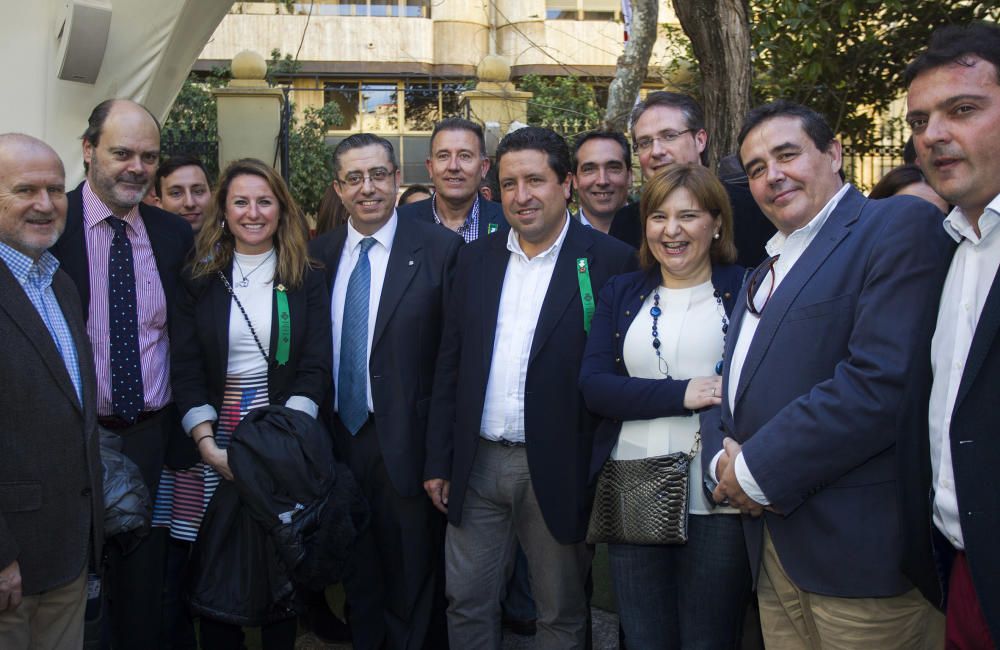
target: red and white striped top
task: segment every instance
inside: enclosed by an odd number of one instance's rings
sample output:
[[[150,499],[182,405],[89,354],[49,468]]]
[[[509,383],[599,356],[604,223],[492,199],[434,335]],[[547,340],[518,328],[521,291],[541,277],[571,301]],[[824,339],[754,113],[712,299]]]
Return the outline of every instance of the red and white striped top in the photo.
[[[167,309],[165,297],[148,233],[136,206],[123,218],[127,225],[126,229],[133,253],[139,332],[139,346],[145,403],[144,410],[150,411],[162,408],[172,401],[169,377],[169,343],[167,327]],[[94,194],[87,181],[82,189],[84,226],[89,269],[90,299],[87,328],[93,351],[97,377],[97,411],[99,416],[113,416],[111,386],[108,281],[109,254],[114,232],[106,220],[113,212]]]

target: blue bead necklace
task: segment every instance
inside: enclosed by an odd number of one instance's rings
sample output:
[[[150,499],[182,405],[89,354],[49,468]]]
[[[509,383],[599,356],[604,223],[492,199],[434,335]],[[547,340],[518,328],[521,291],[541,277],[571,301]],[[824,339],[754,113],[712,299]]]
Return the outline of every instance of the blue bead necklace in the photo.
[[[659,305],[660,296],[657,288],[654,292],[653,298],[654,300],[649,312],[653,319],[652,328],[652,346],[657,357],[660,372],[665,376],[669,376],[669,367],[667,361],[662,357],[661,348],[661,342],[658,337],[658,319],[663,313]],[[729,320],[723,305],[721,296],[716,289],[713,293],[721,319],[721,328],[723,336],[723,350],[725,349],[726,337],[728,332]],[[715,367],[715,371],[717,375],[721,376],[723,368],[724,352],[723,357],[717,363]]]

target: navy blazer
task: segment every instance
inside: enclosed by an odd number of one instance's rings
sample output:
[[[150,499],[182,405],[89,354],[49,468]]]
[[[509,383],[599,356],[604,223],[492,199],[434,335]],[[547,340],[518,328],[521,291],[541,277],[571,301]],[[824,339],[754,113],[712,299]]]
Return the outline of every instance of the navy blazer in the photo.
[[[726,346],[721,420],[711,427],[703,420],[703,468],[721,448],[724,435],[743,444],[743,456],[751,473],[778,514],[767,512],[759,518],[744,517],[744,529],[755,580],[758,571],[765,522],[787,575],[804,591],[843,597],[881,597],[898,595],[914,587],[901,571],[902,539],[897,500],[896,444],[899,439],[920,434],[906,428],[906,384],[923,365],[933,327],[932,317],[947,269],[950,249],[937,208],[907,196],[871,202],[851,187],[769,300],[746,356],[735,393],[735,411],[728,398],[730,365],[746,309],[745,301],[737,301]]]
[[[192,279],[188,269],[183,278],[179,297],[172,309],[170,336],[171,342],[171,387],[182,418],[193,407],[209,404],[219,411],[223,398],[230,349],[229,332],[231,311],[239,311],[222,281],[215,274]],[[282,404],[293,395],[305,396],[320,406],[330,386],[332,364],[330,310],[325,275],[322,270],[309,268],[301,287],[286,290],[290,319],[289,361],[282,366],[273,361],[267,366],[269,403]],[[269,336],[269,350],[273,359],[278,343],[278,326],[277,299],[273,294],[270,332],[256,331],[259,337]],[[227,281],[232,282],[232,269],[226,272]],[[282,283],[276,277],[274,287]]]
[[[189,224],[177,215],[140,202],[139,211],[149,237],[169,312],[169,306],[174,304],[177,286],[184,265],[193,246],[193,233]],[[66,227],[60,238],[50,250],[59,259],[61,267],[74,281],[78,289],[84,320],[88,320],[91,289],[89,279],[89,262],[84,231],[82,184],[67,194],[68,208]]]
[[[435,366],[443,325],[443,311],[462,238],[444,227],[397,217],[397,228],[390,253],[373,333],[369,365],[375,424],[381,454],[392,485],[402,497],[423,496],[422,476],[427,419]],[[345,225],[314,240],[310,245],[311,254],[325,264],[328,282],[332,291],[347,235]],[[334,436],[339,454],[343,458],[350,441]],[[335,390],[325,404],[325,413],[332,416]]]
[[[508,225],[500,203],[484,199],[479,197],[480,209],[477,239],[490,234],[490,224],[494,225],[496,231],[503,231],[507,229]],[[431,203],[433,199],[426,199],[398,207],[397,212],[400,218],[414,218],[431,224],[440,225],[435,223]]]
[[[530,476],[544,519],[552,535],[563,544],[583,541],[593,499],[588,477],[596,419],[586,409],[577,385],[586,339],[576,260],[587,257],[593,291],[598,293],[610,277],[636,268],[634,249],[572,219],[557,258],[556,265],[544,299],[530,350],[525,389],[525,438]],[[456,526],[461,524],[464,499],[480,436],[482,415],[494,348],[498,312],[510,253],[505,235],[483,238],[461,248],[453,293],[447,309],[444,333],[438,360],[428,430],[424,478],[451,480],[448,519]]]
[[[600,292],[581,369],[579,385],[588,408],[602,418],[595,435],[594,452],[590,469],[591,481],[595,478],[617,442],[623,420],[635,420],[684,415],[691,412],[682,405],[689,379],[660,378],[656,379],[630,377],[624,363],[623,348],[626,334],[646,299],[662,280],[659,265],[647,271],[638,271],[612,278]],[[731,314],[745,275],[745,268],[734,265],[712,265],[712,283],[720,297],[726,314]]]

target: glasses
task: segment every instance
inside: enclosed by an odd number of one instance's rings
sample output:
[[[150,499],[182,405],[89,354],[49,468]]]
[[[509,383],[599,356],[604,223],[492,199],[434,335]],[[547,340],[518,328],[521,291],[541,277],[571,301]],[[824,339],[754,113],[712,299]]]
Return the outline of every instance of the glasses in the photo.
[[[336,179],[338,183],[352,187],[360,187],[366,180],[370,180],[372,184],[381,184],[385,182],[389,179],[393,172],[386,168],[382,167],[379,167],[368,170],[367,175],[360,172],[354,172],[348,173],[346,177],[342,179]]]
[[[775,254],[755,269],[746,283],[746,303],[747,311],[756,316],[760,316],[773,294],[776,282],[774,267],[780,256]],[[765,284],[769,285],[767,292],[758,306],[760,290]]]
[[[650,150],[653,146],[655,142],[659,141],[665,144],[669,144],[674,142],[683,135],[694,131],[694,129],[686,129],[682,131],[663,130],[652,136],[645,136],[635,141],[634,147],[634,151],[641,153]]]

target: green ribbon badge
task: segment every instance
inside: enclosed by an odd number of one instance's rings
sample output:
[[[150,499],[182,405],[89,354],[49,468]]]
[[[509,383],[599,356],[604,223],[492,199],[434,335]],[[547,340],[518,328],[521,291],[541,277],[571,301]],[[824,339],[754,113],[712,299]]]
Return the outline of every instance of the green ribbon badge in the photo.
[[[593,294],[589,271],[589,266],[587,258],[578,258],[576,263],[577,267],[579,287],[580,291],[583,308],[584,328],[585,332],[589,335],[591,323],[595,309],[595,300]]]
[[[495,233],[498,229],[498,225],[494,222],[489,222],[488,225],[487,230],[487,234],[491,234]]]
[[[285,286],[279,283],[276,287],[276,296],[278,319],[278,333],[277,348],[274,359],[278,365],[284,365],[288,362],[290,347],[290,333],[291,329],[289,305]]]

